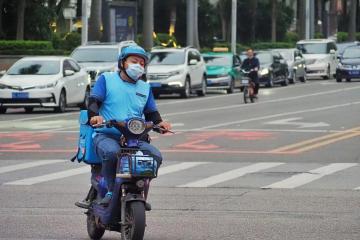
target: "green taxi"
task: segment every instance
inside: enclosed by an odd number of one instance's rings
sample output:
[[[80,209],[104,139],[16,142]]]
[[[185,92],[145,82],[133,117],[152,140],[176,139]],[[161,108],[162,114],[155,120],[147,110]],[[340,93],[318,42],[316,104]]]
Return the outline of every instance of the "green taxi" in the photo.
[[[241,76],[240,72],[241,62],[240,57],[229,52],[216,51],[216,50],[212,52],[203,53],[202,55],[206,65],[207,85],[207,89],[223,89],[227,90],[227,93],[233,93],[235,88],[241,88]]]

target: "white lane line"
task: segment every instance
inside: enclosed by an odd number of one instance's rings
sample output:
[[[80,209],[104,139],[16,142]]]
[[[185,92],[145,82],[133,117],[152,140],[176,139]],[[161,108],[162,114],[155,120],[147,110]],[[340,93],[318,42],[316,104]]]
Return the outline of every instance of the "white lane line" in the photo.
[[[356,102],[353,102],[344,104],[334,105],[327,106],[323,107],[308,109],[297,111],[282,113],[264,116],[247,119],[236,121],[222,123],[218,124],[210,125],[199,128],[193,129],[194,130],[203,130],[207,129],[212,128],[222,127],[230,125],[238,124],[255,121],[269,119],[273,118],[280,117],[297,114],[304,113],[314,112],[327,110],[336,108],[343,107],[351,106],[360,104],[360,101]]]
[[[360,187],[358,187],[353,190],[360,190]]]
[[[14,171],[21,170],[34,167],[46,165],[58,163],[63,162],[69,161],[67,160],[38,160],[40,161],[35,161],[24,163],[12,165],[4,167],[0,167],[0,174]]]
[[[182,163],[176,164],[165,167],[160,167],[158,173],[159,176],[161,176],[172,173],[184,170],[201,165],[209,163],[207,162],[184,162]]]
[[[261,162],[263,163],[258,163],[254,164],[244,167],[236,169],[220,174],[203,179],[185,184],[177,186],[178,187],[207,187],[234,179],[238,178],[247,174],[253,173],[261,171],[265,169],[272,168],[283,164],[285,163],[275,162]]]
[[[307,173],[305,173],[297,174],[291,177],[267,186],[262,187],[262,188],[267,189],[282,188],[286,189],[290,189],[298,187],[309,183],[319,179],[323,177],[346,169],[358,165],[357,163],[334,163],[326,166],[315,169],[312,170]]]
[[[27,186],[45,182],[64,178],[72,176],[91,172],[91,170],[89,166],[85,166],[79,168],[68,170],[58,172],[30,178],[27,178],[10,182],[7,182],[3,184],[5,185],[23,185]]]

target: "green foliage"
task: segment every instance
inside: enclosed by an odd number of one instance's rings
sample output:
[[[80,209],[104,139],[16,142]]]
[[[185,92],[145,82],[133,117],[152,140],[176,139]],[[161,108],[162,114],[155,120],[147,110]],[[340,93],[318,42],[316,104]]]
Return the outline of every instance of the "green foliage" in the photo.
[[[236,51],[238,54],[244,51],[245,51],[251,47],[237,43],[236,46]],[[230,52],[231,50],[231,44],[226,42],[218,42],[214,44],[214,47],[225,47],[229,49]]]
[[[319,32],[315,32],[314,36],[315,34],[314,38],[316,39],[320,39],[324,38],[324,37],[323,33]]]
[[[81,44],[81,36],[79,33],[75,32],[70,32],[72,33],[60,34],[54,33],[51,40],[53,48],[55,49],[61,49],[71,51]]]
[[[286,32],[284,41],[286,42],[290,42],[291,43],[299,41],[300,39],[297,33],[295,32]]]
[[[338,32],[337,35],[337,42],[346,42],[348,38],[348,33],[346,32]]]
[[[0,50],[25,50],[29,49],[36,50],[50,50],[52,49],[52,45],[50,41],[33,41],[15,40],[0,40]]]
[[[360,41],[360,32],[357,32],[355,35],[357,41]]]
[[[256,50],[268,49],[281,48],[293,48],[295,47],[295,43],[283,42],[259,42],[251,45],[252,48]]]
[[[10,50],[0,50],[0,55],[63,55],[68,55],[72,52],[66,50],[56,49],[14,49]]]

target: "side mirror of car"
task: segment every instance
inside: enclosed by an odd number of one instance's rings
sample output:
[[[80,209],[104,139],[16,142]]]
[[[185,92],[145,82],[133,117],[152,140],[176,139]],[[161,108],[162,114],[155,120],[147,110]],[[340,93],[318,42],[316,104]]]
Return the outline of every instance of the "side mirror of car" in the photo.
[[[338,55],[337,58],[337,59],[341,59],[342,57],[342,55]]]
[[[71,76],[75,74],[75,71],[71,70],[65,70],[64,72],[64,76]]]
[[[333,49],[331,49],[330,52],[330,54],[335,54],[337,52]]]
[[[296,56],[295,59],[296,61],[300,61],[301,59],[301,57],[300,56]]]
[[[195,65],[199,62],[195,59],[192,59],[189,61],[189,65]]]

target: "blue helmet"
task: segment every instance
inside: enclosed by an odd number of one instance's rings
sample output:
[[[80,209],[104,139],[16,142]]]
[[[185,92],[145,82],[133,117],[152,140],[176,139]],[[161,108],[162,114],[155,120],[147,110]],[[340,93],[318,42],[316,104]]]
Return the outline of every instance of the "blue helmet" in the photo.
[[[148,59],[149,61],[148,55],[145,50],[141,47],[137,45],[129,45],[131,46],[123,47],[119,56],[118,59],[119,62],[124,60],[129,56],[133,55],[138,56],[144,59],[146,65],[148,63]]]

